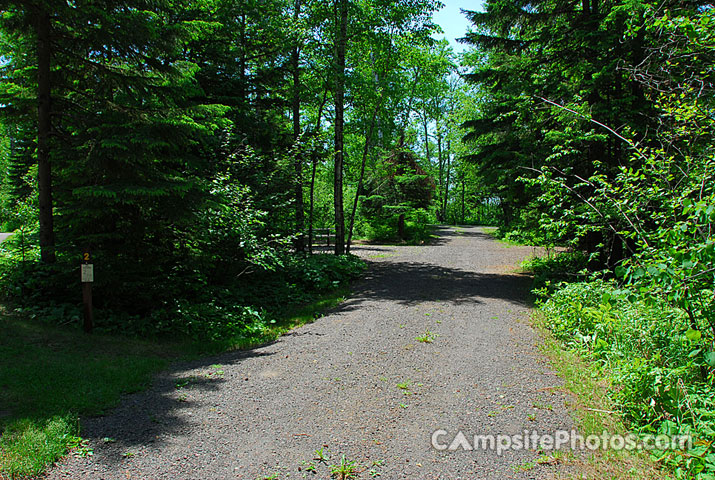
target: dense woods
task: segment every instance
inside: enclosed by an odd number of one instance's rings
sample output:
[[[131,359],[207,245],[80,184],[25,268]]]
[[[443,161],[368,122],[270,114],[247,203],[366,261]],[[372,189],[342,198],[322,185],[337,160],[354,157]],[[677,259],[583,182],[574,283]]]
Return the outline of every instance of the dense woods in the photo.
[[[7,297],[27,307],[61,309],[61,316],[77,314],[78,268],[81,253],[90,250],[96,270],[95,293],[98,326],[150,333],[179,330],[190,335],[224,336],[208,325],[225,323],[231,332],[255,321],[255,312],[302,300],[302,296],[349,278],[360,262],[305,255],[326,238],[315,235],[330,227],[335,253],[343,256],[355,235],[406,241],[424,240],[431,202],[430,192],[412,192],[409,185],[430,174],[413,161],[394,170],[391,160],[420,148],[419,128],[445,113],[433,106],[443,100],[455,65],[451,49],[429,37],[436,29],[430,20],[438,2],[425,0],[404,2],[232,2],[91,2],[55,5],[43,2],[10,4],[2,15],[2,104],[4,137],[2,198],[4,230],[19,232],[8,241],[3,287]],[[385,182],[400,184],[386,193],[380,190]],[[438,161],[453,154],[445,147]],[[368,209],[360,198],[374,199]],[[344,265],[345,277],[333,265]]]
[[[588,359],[613,383],[612,395],[630,427],[640,432],[690,433],[698,440],[691,451],[665,454],[660,460],[682,478],[715,478],[713,378],[715,366],[714,225],[715,17],[708,1],[582,0],[486,0],[483,10],[465,12],[472,25],[462,40],[468,48],[457,56],[447,41],[433,39],[439,29],[431,17],[442,6],[437,0],[160,0],[120,0],[61,2],[3,2],[0,20],[0,229],[14,234],[1,245],[0,291],[8,307],[56,324],[81,325],[80,270],[81,252],[91,252],[95,270],[96,323],[99,331],[187,337],[228,347],[265,337],[272,321],[292,305],[307,303],[357,277],[366,266],[349,252],[357,240],[420,244],[430,240],[430,224],[442,223],[494,225],[506,240],[559,248],[561,254],[532,261],[546,323],[556,337]]]

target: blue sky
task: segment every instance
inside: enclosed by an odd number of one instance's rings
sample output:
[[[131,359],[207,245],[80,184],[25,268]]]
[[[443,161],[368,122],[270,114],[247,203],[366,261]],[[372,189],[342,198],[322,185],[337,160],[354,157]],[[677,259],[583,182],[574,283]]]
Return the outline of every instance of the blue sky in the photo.
[[[444,35],[436,35],[437,38],[447,38],[450,43],[456,52],[460,52],[464,50],[464,45],[458,43],[456,39],[464,36],[468,28],[469,24],[465,17],[461,14],[460,9],[471,10],[482,10],[483,0],[440,0],[446,5],[434,15],[434,21],[441,26],[445,33]]]

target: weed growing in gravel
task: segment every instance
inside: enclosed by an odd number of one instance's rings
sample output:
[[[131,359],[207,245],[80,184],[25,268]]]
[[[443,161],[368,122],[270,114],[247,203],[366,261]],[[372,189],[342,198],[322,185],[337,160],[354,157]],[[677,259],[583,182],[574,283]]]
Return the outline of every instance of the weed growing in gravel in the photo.
[[[409,392],[411,381],[408,379],[403,382],[399,383],[396,384],[397,387],[402,390],[404,394],[409,394]]]
[[[93,450],[89,445],[89,441],[77,436],[70,436],[68,443],[68,447],[76,457],[83,458],[92,456],[94,454]]]
[[[514,465],[510,468],[516,473],[527,471],[532,469],[540,465],[555,465],[564,462],[565,453],[559,450],[556,450],[553,455],[542,455],[534,461],[529,461],[519,465]]]
[[[419,336],[415,337],[415,340],[422,343],[431,343],[440,335],[438,335],[434,333],[429,330],[426,330],[425,333]]]
[[[544,410],[553,411],[553,406],[551,405],[538,402],[534,402],[533,404],[533,408],[540,410]]]
[[[516,473],[527,471],[531,470],[537,466],[537,463],[533,461],[529,461],[522,464],[512,466],[512,470]]]
[[[317,471],[315,463],[311,462],[301,461],[300,463],[303,470],[307,472],[316,473],[317,473]]]
[[[373,467],[377,467],[381,466],[383,462],[380,460],[373,461],[372,468],[368,471],[368,475],[373,478],[377,478],[378,477],[382,475],[377,471],[377,469]]]
[[[340,461],[339,465],[330,465],[330,471],[332,476],[338,480],[346,480],[351,479],[356,477],[358,473],[358,466],[355,461],[348,460],[343,454]]]
[[[314,456],[314,460],[318,460],[320,462],[326,462],[328,458],[327,451],[324,451],[324,447],[319,447],[321,448],[316,449],[314,453],[315,457]]]

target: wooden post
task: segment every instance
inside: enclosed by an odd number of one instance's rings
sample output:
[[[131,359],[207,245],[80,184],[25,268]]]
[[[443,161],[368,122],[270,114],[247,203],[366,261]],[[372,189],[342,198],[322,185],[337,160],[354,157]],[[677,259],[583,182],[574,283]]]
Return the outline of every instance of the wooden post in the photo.
[[[82,292],[84,311],[84,319],[83,328],[86,333],[91,333],[93,329],[93,314],[92,295],[93,269],[93,264],[91,263],[91,256],[89,251],[85,250],[82,257],[81,274]]]
[[[93,316],[92,293],[92,282],[82,282],[82,290],[84,309],[84,321],[83,328],[86,333],[91,333],[93,328]]]

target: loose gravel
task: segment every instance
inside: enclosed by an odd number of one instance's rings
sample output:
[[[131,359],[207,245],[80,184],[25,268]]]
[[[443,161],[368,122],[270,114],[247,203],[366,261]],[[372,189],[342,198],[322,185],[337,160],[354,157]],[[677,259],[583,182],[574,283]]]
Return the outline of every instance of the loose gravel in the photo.
[[[537,252],[531,247],[505,246],[476,227],[441,227],[438,240],[426,246],[357,246],[354,252],[370,262],[370,270],[349,299],[313,323],[292,331],[274,343],[248,351],[232,352],[177,366],[156,378],[150,390],[125,397],[120,406],[107,416],[83,419],[82,435],[90,440],[93,456],[67,458],[49,472],[49,479],[213,479],[304,478],[327,479],[340,464],[353,462],[357,479],[470,479],[549,478],[564,468],[550,459],[549,451],[513,450],[498,454],[491,450],[436,450],[432,445],[433,431],[444,430],[448,433],[437,440],[448,445],[460,430],[471,445],[473,435],[517,434],[527,430],[545,433],[572,428],[560,382],[536,348],[540,338],[529,325],[529,277],[518,272],[518,263]]]

